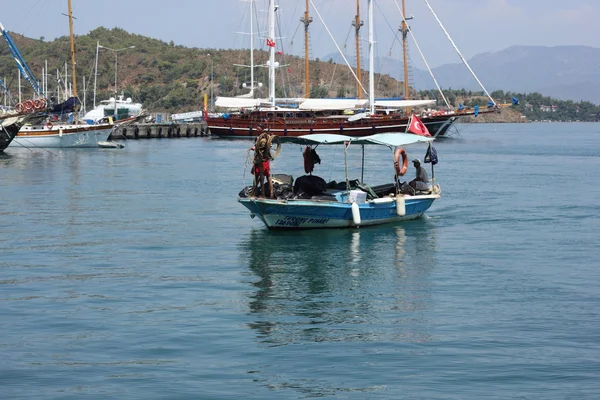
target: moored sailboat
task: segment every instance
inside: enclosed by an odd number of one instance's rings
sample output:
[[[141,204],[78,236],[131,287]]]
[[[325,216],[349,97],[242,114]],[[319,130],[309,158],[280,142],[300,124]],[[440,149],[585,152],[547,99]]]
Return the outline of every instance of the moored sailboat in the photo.
[[[22,127],[9,145],[13,147],[38,148],[65,148],[98,147],[98,142],[106,141],[110,135],[114,127],[112,120],[102,124],[91,125],[79,120],[78,114],[80,105],[77,95],[77,82],[73,28],[73,17],[71,0],[68,0],[68,11],[71,49],[72,73],[72,96],[63,103],[56,105],[50,109],[50,117],[42,123],[27,124]]]

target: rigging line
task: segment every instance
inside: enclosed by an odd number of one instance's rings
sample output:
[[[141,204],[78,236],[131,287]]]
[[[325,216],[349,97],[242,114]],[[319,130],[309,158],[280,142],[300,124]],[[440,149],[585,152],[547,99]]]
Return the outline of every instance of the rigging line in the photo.
[[[350,65],[348,61],[342,52],[339,46],[333,37],[330,31],[326,25],[324,21],[314,3],[313,0],[309,0],[315,10],[316,13],[323,24],[327,32],[334,43],[338,51],[342,56],[346,64],[350,70],[352,74],[359,84],[364,93],[367,94],[366,90],[358,78],[356,74]]]
[[[282,53],[283,64],[286,64],[286,55],[285,51],[283,38],[281,30],[281,18],[279,13],[276,13],[277,27],[279,38],[282,38],[279,41],[281,45],[280,50]],[[287,97],[287,86],[289,85],[291,92],[291,83],[289,83],[289,77],[286,72],[288,70],[282,70],[281,67],[284,66],[280,64],[280,72],[284,94],[284,97]],[[288,79],[288,84],[286,84],[286,76]]]
[[[413,33],[410,27],[408,31],[411,36],[420,55],[435,84],[443,99],[448,109],[452,109],[440,86],[431,69]],[[395,3],[401,16],[403,21],[407,27],[409,26],[404,14],[403,14],[401,9],[397,1],[398,0],[394,0]]]
[[[480,81],[466,60],[463,56],[458,48],[441,22],[429,3],[428,0],[424,0],[430,10],[434,16],[440,26],[453,46],[454,48],[465,65],[471,73],[474,78],[478,83],[483,90],[491,101],[496,105],[496,103]]]
[[[395,41],[398,40],[398,31],[392,28],[392,27],[389,21],[384,12],[380,8],[378,3],[376,2],[375,4],[380,12],[391,31],[394,32],[394,40],[392,40],[392,43],[389,51],[384,58],[384,62],[379,66],[380,71],[380,75],[378,81],[378,85],[380,84],[382,77],[382,72],[384,67],[387,63],[388,61],[392,60],[391,56],[393,47],[394,47]]]

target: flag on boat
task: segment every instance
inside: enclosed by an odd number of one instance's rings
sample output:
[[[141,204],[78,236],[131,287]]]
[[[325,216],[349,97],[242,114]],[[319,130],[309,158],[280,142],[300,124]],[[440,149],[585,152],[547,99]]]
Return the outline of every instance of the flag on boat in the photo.
[[[427,128],[423,123],[416,115],[412,115],[409,123],[409,127],[408,132],[422,136],[430,137],[431,136]]]
[[[429,146],[425,156],[424,159],[424,163],[432,163],[430,164],[435,165],[438,163],[438,159],[437,152],[433,146]]]
[[[275,47],[275,41],[270,38],[267,38],[266,41],[267,46],[270,47]]]

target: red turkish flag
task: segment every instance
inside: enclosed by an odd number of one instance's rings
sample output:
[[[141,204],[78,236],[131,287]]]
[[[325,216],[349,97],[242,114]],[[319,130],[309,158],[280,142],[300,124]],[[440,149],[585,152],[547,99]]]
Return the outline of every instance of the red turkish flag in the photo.
[[[270,47],[275,47],[275,41],[269,38],[267,38],[266,41],[267,46]]]
[[[428,137],[432,137],[431,136],[427,128],[423,122],[415,115],[414,114],[411,118],[409,127],[408,132],[419,135]]]

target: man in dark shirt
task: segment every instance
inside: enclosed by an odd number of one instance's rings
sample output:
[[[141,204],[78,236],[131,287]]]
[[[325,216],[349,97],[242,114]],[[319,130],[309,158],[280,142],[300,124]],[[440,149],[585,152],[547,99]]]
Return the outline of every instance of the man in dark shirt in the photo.
[[[427,191],[431,189],[430,184],[427,172],[425,170],[421,165],[420,159],[414,159],[413,164],[416,170],[416,175],[415,179],[411,180],[409,184],[414,190],[423,191]]]

